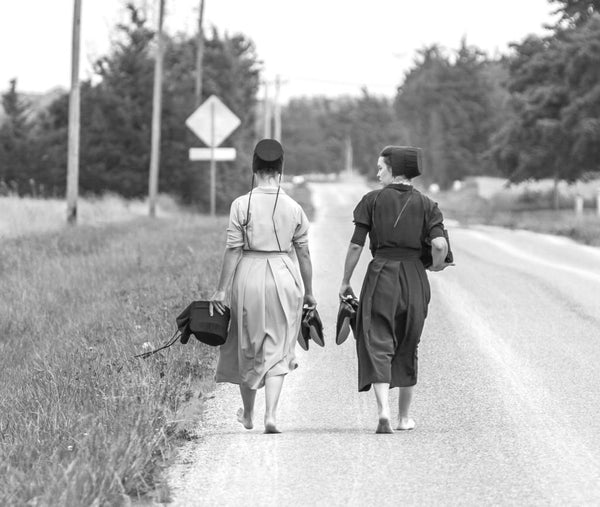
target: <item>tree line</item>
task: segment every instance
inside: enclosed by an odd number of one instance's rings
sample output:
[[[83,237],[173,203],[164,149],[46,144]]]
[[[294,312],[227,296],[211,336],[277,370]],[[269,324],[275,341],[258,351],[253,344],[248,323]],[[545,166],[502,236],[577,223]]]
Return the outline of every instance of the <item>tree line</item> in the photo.
[[[155,36],[142,9],[128,3],[129,21],[117,26],[116,35],[109,54],[98,59],[93,66],[94,78],[81,84],[80,189],[82,193],[114,192],[127,197],[143,197],[147,194],[149,169]],[[1,96],[6,115],[0,127],[0,181],[5,190],[24,195],[36,191],[41,195],[64,196],[66,184],[68,109],[69,96],[67,92],[52,102],[48,108],[33,117],[27,104],[16,90],[16,82],[12,80],[9,90]],[[161,150],[159,191],[172,194],[189,203],[195,203],[202,209],[208,208],[208,164],[188,161],[189,147],[203,145],[185,126],[185,120],[195,109],[195,60],[196,42],[194,36],[178,35],[165,37]],[[231,194],[239,193],[248,186],[250,178],[240,179],[241,168],[249,166],[256,121],[256,97],[259,85],[260,64],[253,42],[243,35],[222,35],[214,28],[205,39],[203,78],[203,99],[213,94],[218,96],[241,118],[241,125],[228,139],[227,144],[238,149],[237,161],[230,163],[220,163],[217,190],[218,208],[223,209],[229,206]]]
[[[463,40],[459,48],[450,52],[435,44],[420,50],[393,99],[373,97],[366,89],[358,99],[322,99],[306,98],[293,100],[284,111],[283,134],[288,150],[293,151],[294,167],[303,172],[337,172],[344,168],[344,139],[350,139],[354,150],[354,165],[359,172],[374,176],[377,154],[387,144],[410,144],[424,147],[425,169],[424,181],[447,187],[455,180],[474,175],[503,175],[516,182],[531,178],[549,178],[572,181],[600,170],[600,0],[549,0],[556,6],[557,25],[547,27],[547,36],[527,36],[523,41],[511,44],[511,53],[495,59]]]
[[[549,0],[556,8],[558,20],[543,36],[531,36],[512,44],[510,53],[495,59],[463,40],[458,49],[450,51],[435,44],[418,51],[394,98],[375,96],[365,89],[359,97],[319,97],[291,99],[282,112],[282,137],[286,152],[287,174],[340,172],[344,168],[348,143],[352,146],[354,168],[363,174],[374,175],[377,153],[386,144],[413,144],[424,148],[426,170],[424,181],[447,187],[452,181],[473,175],[490,174],[503,175],[514,181],[546,177],[571,181],[600,170],[600,0]],[[128,197],[143,197],[147,191],[152,95],[153,56],[155,35],[141,9],[129,3],[129,20],[117,27],[117,35],[108,54],[94,62],[94,78],[82,84],[80,185],[82,193],[116,192]],[[13,82],[1,97],[5,115],[0,126],[0,191],[23,194],[64,195],[66,180],[68,97],[66,92],[35,116]],[[203,77],[203,98],[216,93],[243,121],[226,144],[237,148],[237,161],[219,164],[217,209],[226,210],[232,197],[248,188],[251,147],[259,137],[261,116],[257,94],[261,77],[261,63],[251,39],[241,33],[231,36],[214,30],[206,37]],[[194,108],[195,38],[180,34],[167,37],[164,67],[163,114],[159,189],[206,210],[209,203],[207,164],[188,161],[188,147],[201,144],[183,124]]]

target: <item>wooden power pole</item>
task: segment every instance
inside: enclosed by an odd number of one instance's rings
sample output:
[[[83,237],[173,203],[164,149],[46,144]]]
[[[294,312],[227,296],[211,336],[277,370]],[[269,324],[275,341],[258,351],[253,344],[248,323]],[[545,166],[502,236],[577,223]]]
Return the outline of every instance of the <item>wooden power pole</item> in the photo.
[[[67,180],[67,222],[70,224],[75,224],[77,220],[77,210],[79,167],[80,122],[80,94],[79,71],[80,43],[81,13],[81,0],[74,0],[74,11],[73,20],[72,43],[71,88],[69,102],[68,145]]]
[[[195,106],[200,107],[202,100],[202,84],[203,70],[204,42],[203,22],[204,8],[205,0],[200,0],[198,24],[197,43],[196,68],[195,98]]]
[[[281,80],[280,75],[277,75],[275,81],[274,109],[274,137],[277,141],[281,142],[281,115],[280,96]]]
[[[156,213],[156,202],[158,187],[158,177],[159,171],[160,149],[161,115],[162,105],[162,86],[163,64],[163,20],[164,16],[165,0],[159,0],[159,10],[156,55],[155,60],[152,121],[151,148],[150,170],[149,183],[149,216],[154,217]]]
[[[269,95],[269,82],[265,80],[264,83],[264,95],[263,104],[264,126],[264,138],[271,138],[271,124],[272,120],[271,113],[271,107]]]

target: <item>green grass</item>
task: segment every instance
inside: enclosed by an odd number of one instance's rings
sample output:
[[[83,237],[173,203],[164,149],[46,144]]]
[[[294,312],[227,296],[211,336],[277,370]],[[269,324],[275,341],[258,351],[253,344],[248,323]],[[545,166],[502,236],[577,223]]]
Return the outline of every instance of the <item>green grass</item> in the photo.
[[[516,199],[500,195],[491,199],[484,199],[478,196],[476,190],[470,187],[457,192],[445,192],[434,197],[446,216],[460,221],[463,225],[476,224],[493,225],[516,229],[526,229],[531,231],[565,236],[587,245],[600,246],[600,218],[594,210],[592,201],[586,202],[586,208],[581,216],[576,215],[571,202],[561,201],[561,208],[557,210],[551,209],[551,199],[546,192],[538,195],[526,194]]]
[[[227,217],[212,218],[187,215],[175,209],[156,220],[132,216],[120,199],[103,199],[98,203],[81,202],[81,209],[89,208],[90,224],[70,228],[64,226],[64,202],[6,199],[1,203],[19,222],[3,217],[9,239],[0,239],[0,506],[41,505],[126,505],[132,497],[151,496],[160,501],[168,500],[168,489],[162,479],[170,455],[201,415],[202,398],[214,388],[215,349],[192,340],[185,346],[178,344],[145,360],[133,358],[148,343],[155,347],[166,341],[175,330],[175,318],[191,300],[209,297],[217,282],[226,235]],[[310,218],[314,214],[309,189],[304,184],[285,189],[303,206]],[[106,217],[120,222],[97,227]],[[53,232],[39,233],[40,221]]]
[[[66,204],[64,199],[37,199],[29,197],[7,196],[0,196],[0,237],[14,237],[25,234],[57,231],[64,228],[66,220]],[[86,197],[78,199],[78,223],[86,225],[99,225],[124,221],[147,216],[148,212],[148,204],[146,200],[128,200],[114,194],[107,193],[101,196]],[[158,217],[175,216],[180,210],[174,199],[167,195],[158,195]]]
[[[216,283],[225,239],[226,218],[189,217],[134,220],[101,228],[82,226],[45,234],[15,238],[0,242],[0,478],[0,505],[120,505],[154,490],[168,496],[159,480],[165,460],[178,437],[185,437],[185,425],[176,422],[184,405],[211,389],[216,350],[193,341],[143,360],[131,358],[147,341],[156,347],[171,336],[175,327],[175,316],[193,299],[209,296]]]

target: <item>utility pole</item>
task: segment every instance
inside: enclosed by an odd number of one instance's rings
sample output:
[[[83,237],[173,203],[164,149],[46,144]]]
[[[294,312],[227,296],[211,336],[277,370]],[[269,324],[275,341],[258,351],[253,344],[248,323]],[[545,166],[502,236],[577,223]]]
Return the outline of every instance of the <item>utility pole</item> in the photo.
[[[203,69],[204,43],[203,22],[204,8],[205,0],[200,0],[198,24],[197,43],[196,68],[195,104],[196,108],[200,106],[202,101],[202,81]]]
[[[213,102],[211,105],[211,132],[210,155],[210,215],[214,217],[216,214],[216,171],[215,148],[215,105]]]
[[[351,139],[348,134],[345,141],[345,166],[346,176],[352,176],[353,172],[353,153]]]
[[[152,124],[151,151],[150,167],[149,186],[149,216],[154,217],[156,213],[156,200],[158,188],[158,182],[160,151],[161,112],[162,106],[162,85],[163,63],[163,24],[165,0],[159,0],[159,12],[155,64],[154,78],[153,101]]]
[[[263,108],[264,114],[264,138],[271,138],[271,107],[269,97],[269,82],[264,80],[264,97],[263,104],[264,110]]]
[[[77,220],[77,210],[79,167],[80,122],[80,94],[79,71],[80,43],[81,15],[81,0],[74,0],[74,7],[72,40],[71,88],[69,102],[68,145],[67,182],[67,222],[70,224],[75,224]]]
[[[280,75],[276,75],[275,84],[274,109],[274,137],[277,141],[281,142],[281,107],[279,101],[281,82]]]

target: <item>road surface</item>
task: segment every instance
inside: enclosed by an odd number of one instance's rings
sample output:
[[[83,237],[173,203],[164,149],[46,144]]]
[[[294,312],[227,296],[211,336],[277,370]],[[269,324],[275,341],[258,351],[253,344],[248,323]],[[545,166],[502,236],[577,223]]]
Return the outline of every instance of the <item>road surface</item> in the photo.
[[[419,351],[420,373],[412,413],[418,425],[415,431],[376,436],[376,410],[373,392],[358,394],[355,352],[352,336],[340,347],[334,341],[337,295],[346,248],[352,232],[351,211],[367,187],[349,183],[312,184],[317,215],[310,232],[315,292],[325,326],[326,348],[297,349],[300,367],[285,380],[279,412],[280,435],[262,434],[263,391],[259,392],[255,429],[247,432],[236,422],[235,413],[240,404],[237,386],[219,385],[207,404],[205,418],[197,430],[201,438],[182,451],[170,474],[173,505],[529,505],[600,504],[600,249],[582,246],[562,238],[487,227],[449,227],[457,267],[431,275],[432,301]],[[357,293],[370,255],[366,248],[352,281]],[[391,403],[396,407],[398,390],[392,390]]]

